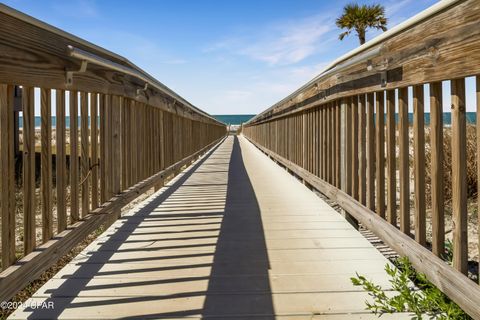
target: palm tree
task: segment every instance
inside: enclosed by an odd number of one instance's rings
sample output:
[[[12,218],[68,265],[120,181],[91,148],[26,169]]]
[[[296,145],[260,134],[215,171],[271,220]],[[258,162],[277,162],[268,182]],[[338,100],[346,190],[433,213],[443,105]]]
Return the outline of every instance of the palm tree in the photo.
[[[368,5],[349,4],[344,7],[342,15],[336,20],[336,24],[340,29],[348,29],[339,35],[339,39],[342,40],[346,36],[350,34],[353,29],[356,31],[361,45],[365,43],[365,39],[367,28],[371,28],[380,29],[386,32],[387,19],[385,16],[385,10],[383,6],[378,4]]]

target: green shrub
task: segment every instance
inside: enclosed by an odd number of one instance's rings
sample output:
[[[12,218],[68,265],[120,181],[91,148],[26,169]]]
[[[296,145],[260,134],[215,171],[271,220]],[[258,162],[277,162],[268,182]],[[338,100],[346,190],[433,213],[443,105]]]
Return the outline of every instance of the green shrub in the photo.
[[[405,312],[414,314],[413,319],[424,319],[421,317],[426,316],[430,319],[471,319],[463,310],[430,282],[428,280],[424,274],[415,272],[408,258],[400,258],[395,263],[397,268],[386,265],[385,270],[389,276],[392,289],[398,294],[391,297],[388,296],[381,286],[375,284],[357,273],[357,276],[351,278],[353,285],[362,287],[373,299],[373,303],[366,300],[366,309],[379,316],[386,313]]]

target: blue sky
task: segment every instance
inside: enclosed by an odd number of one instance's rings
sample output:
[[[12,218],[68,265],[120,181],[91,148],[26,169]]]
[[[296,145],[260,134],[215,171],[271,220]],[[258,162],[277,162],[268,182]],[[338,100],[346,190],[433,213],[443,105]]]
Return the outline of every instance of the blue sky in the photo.
[[[352,35],[343,41],[338,40],[339,31],[334,23],[343,6],[350,1],[296,0],[217,1],[212,0],[152,1],[111,1],[77,0],[65,1],[11,0],[4,3],[12,7],[126,57],[195,105],[212,114],[237,114],[258,113],[284,97],[315,76],[332,60],[358,46],[358,39]],[[385,6],[391,27],[434,4],[437,0],[385,0],[377,2]],[[370,30],[367,34],[367,40],[379,33]],[[359,0],[358,3],[373,3],[368,0]]]

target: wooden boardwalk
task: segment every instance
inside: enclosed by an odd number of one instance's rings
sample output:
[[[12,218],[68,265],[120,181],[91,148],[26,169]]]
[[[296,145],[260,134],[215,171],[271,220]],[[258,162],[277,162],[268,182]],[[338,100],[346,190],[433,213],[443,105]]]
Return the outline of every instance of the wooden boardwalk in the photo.
[[[229,137],[218,147],[200,159],[158,192],[127,213],[48,282],[27,302],[54,302],[52,309],[35,309],[27,307],[16,311],[10,318],[73,318],[77,319],[118,318],[205,318],[306,319],[376,319],[365,310],[366,294],[350,284],[350,277],[358,272],[387,287],[388,283],[384,268],[387,260],[336,212],[302,184],[278,166],[242,137]],[[400,319],[399,314],[390,319]]]

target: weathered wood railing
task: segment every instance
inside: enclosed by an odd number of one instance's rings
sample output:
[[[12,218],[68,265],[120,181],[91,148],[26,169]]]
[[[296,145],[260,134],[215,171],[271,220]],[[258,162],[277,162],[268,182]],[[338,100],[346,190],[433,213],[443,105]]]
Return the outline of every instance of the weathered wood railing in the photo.
[[[0,276],[0,301],[7,300],[40,274],[97,228],[114,221],[122,207],[149,189],[160,186],[165,178],[179,172],[182,166],[187,165],[226,135],[226,126],[192,105],[125,59],[76,37],[4,6],[0,5],[0,195],[2,272]],[[21,111],[22,129],[15,128],[16,111]],[[15,136],[20,131],[20,144],[15,147]],[[52,127],[52,112],[57,122]]]
[[[338,202],[348,213],[374,232],[399,253],[409,257],[416,268],[427,275],[430,280],[476,319],[480,319],[480,287],[466,277],[469,257],[467,236],[468,224],[474,217],[467,209],[466,158],[466,96],[476,98],[476,106],[471,108],[478,114],[480,103],[480,3],[476,0],[462,1],[443,1],[416,17],[345,56],[308,84],[245,124],[242,129],[244,135],[265,152],[311,185]],[[445,239],[446,201],[452,213],[453,243],[453,260],[452,267],[440,258],[445,254]],[[451,144],[451,185],[446,186],[445,157],[444,142],[447,147]],[[443,105],[451,99],[451,128],[443,123]],[[480,166],[480,121],[476,125],[476,171]],[[430,108],[430,127],[425,127],[425,105]],[[451,202],[446,199],[443,188],[452,189]],[[476,83],[476,88],[466,93],[466,77],[469,84]],[[444,132],[451,132],[451,142],[443,140]],[[409,122],[409,108],[413,109],[413,127]],[[431,197],[431,205],[426,205],[426,195]],[[471,248],[476,246],[478,238],[470,242]],[[478,222],[470,222],[475,229],[479,226]],[[426,131],[430,138],[425,141]],[[413,189],[409,186],[413,179]]]

